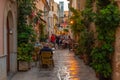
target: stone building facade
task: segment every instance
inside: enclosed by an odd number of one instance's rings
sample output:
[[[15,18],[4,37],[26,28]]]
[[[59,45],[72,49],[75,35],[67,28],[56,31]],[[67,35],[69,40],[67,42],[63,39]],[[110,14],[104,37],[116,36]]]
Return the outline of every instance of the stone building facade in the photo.
[[[41,19],[41,22],[39,22],[45,24],[45,29],[44,28],[45,35],[48,34],[48,25],[49,23],[48,23],[48,14],[49,14],[50,7],[49,7],[48,1],[47,0],[40,0],[40,1],[36,2],[36,7],[39,10],[43,11],[42,16],[40,18]],[[40,24],[38,24],[36,25],[36,32],[37,32],[37,35],[39,37],[40,36],[40,32],[38,32],[39,30],[38,29],[39,29],[39,26]],[[38,31],[37,31],[38,30]]]
[[[115,51],[113,61],[113,73],[112,80],[119,80],[120,78],[120,27],[118,27],[118,29],[116,31],[116,36],[115,47]],[[120,10],[120,0],[115,0],[117,4],[117,5],[119,8]]]
[[[116,39],[115,40],[115,46],[114,49],[115,47],[115,52],[114,53],[112,66],[113,68],[112,76],[112,80],[120,80],[120,27],[118,27],[116,31],[116,36],[115,34]],[[80,11],[84,10],[85,6],[85,4],[86,0],[76,0],[80,2],[79,4],[81,5],[79,6],[75,6],[75,1],[73,0],[69,0],[67,1],[71,1],[70,2],[69,6],[71,6],[75,8],[76,9],[78,9]],[[94,23],[90,23],[92,24],[90,25],[93,31],[97,30],[95,28],[95,24]],[[120,0],[115,0],[115,2],[119,8],[120,10]],[[93,10],[96,11],[96,1],[93,5]],[[79,3],[77,1],[76,5]],[[74,3],[74,6],[73,5]]]
[[[54,18],[53,20],[54,15],[53,17],[54,11],[53,13],[54,7],[54,0],[49,0],[50,12],[49,10],[48,21],[48,29],[49,39],[51,35],[54,34]]]
[[[0,11],[1,9],[0,14],[0,80],[7,80],[7,76],[9,76],[13,74],[17,71],[17,4],[16,0],[0,0]]]
[[[53,20],[54,32],[53,30],[54,34],[59,35],[57,33],[58,29],[59,19],[59,4],[55,2],[53,4]]]

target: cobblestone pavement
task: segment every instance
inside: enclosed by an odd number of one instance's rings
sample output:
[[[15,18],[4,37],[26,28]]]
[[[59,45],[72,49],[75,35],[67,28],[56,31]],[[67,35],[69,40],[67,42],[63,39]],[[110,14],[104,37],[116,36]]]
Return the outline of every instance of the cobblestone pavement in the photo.
[[[55,65],[53,69],[47,69],[43,68],[39,69],[40,68],[33,66],[35,67],[30,68],[32,69],[26,72],[19,72],[11,79],[14,80],[98,80],[95,76],[95,74],[92,68],[88,67],[89,66],[84,65],[83,61],[77,58],[74,54],[75,53],[70,52],[67,50],[56,50],[56,52],[54,54],[54,63]]]

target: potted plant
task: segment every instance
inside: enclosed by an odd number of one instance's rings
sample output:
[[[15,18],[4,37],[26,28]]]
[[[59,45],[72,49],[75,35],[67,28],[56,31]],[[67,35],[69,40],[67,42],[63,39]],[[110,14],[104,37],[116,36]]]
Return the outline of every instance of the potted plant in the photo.
[[[32,60],[32,54],[34,46],[34,43],[36,39],[36,37],[33,23],[35,22],[32,20],[28,20],[29,17],[33,18],[34,17],[35,17],[34,11],[36,10],[36,7],[34,3],[36,1],[32,0],[18,0],[18,22],[17,33],[18,37],[17,35],[18,43],[18,53],[17,57],[18,63],[18,70],[24,70],[24,71],[29,69],[30,67],[30,63]],[[32,16],[31,14],[32,12]]]
[[[32,60],[32,45],[30,44],[23,43],[19,45],[21,46],[18,47],[18,54],[17,58],[18,62],[18,71],[25,71],[30,69],[30,63]]]

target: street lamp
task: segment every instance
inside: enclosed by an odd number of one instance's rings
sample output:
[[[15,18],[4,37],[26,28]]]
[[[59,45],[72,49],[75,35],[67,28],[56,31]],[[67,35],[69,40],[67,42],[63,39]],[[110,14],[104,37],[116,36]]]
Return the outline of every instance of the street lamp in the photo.
[[[70,24],[73,24],[75,22],[72,20],[71,19]]]

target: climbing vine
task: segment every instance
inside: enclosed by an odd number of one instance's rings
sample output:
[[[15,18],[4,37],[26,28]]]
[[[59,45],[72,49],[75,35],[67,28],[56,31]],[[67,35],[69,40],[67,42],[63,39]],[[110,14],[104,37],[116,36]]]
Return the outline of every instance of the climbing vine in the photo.
[[[73,14],[73,16],[69,19],[74,22],[71,24],[71,28],[73,32],[74,35],[80,35],[80,33],[84,28],[81,15],[80,11],[73,9],[75,8],[70,8],[70,9]]]
[[[86,3],[85,8],[82,12],[81,17],[82,15],[82,23],[84,27],[84,29],[79,33],[82,35],[80,35],[78,43],[79,43],[79,48],[78,46],[77,50],[80,56],[82,56],[85,63],[89,65],[91,60],[90,59],[90,54],[94,46],[94,39],[95,41],[94,36],[94,31],[93,33],[90,29],[90,26],[93,21],[94,15],[93,8],[93,4],[94,0],[86,0]]]
[[[103,4],[103,2],[104,1],[100,2],[99,3],[99,4],[101,8],[96,14],[95,22],[98,35],[97,37],[98,41],[98,43],[97,47],[94,48],[91,54],[92,59],[92,63],[91,63],[93,68],[97,71],[96,72],[100,73],[103,77],[108,78],[111,76],[112,72],[111,59],[111,55],[113,54],[114,50],[114,44],[113,44],[115,41],[115,32],[117,27],[118,27],[120,20],[120,14],[118,8],[116,6],[105,1],[104,3],[107,3],[105,4]],[[103,5],[102,7],[102,3]],[[103,6],[104,8],[102,8]]]
[[[32,11],[36,9],[35,6],[35,0],[17,0],[18,2],[18,29],[17,27],[18,34],[17,32],[18,36],[18,60],[29,61],[32,59],[31,54],[32,51],[34,46],[33,47],[33,43],[35,40],[35,36],[33,28],[33,24],[32,22],[28,20],[30,15],[31,15]]]
[[[86,28],[89,28],[90,25],[93,20],[94,15],[93,10],[93,4],[94,0],[87,0],[86,3],[85,9],[82,11],[83,21]]]
[[[110,4],[112,0],[96,0],[97,8],[98,12],[100,9],[106,8],[105,7]]]
[[[87,0],[86,3],[85,9],[84,9],[81,14],[80,12],[76,10],[72,10],[74,16],[72,18],[74,22],[74,24],[72,24],[72,29],[74,33],[79,34],[79,38],[78,43],[79,43],[77,51],[79,52],[77,53],[83,53],[81,54],[89,53],[91,60],[90,64],[93,68],[98,73],[104,78],[110,78],[112,73],[111,56],[113,55],[114,51],[115,33],[116,30],[119,24],[120,20],[120,13],[118,7],[116,7],[116,5],[112,4],[115,2],[112,0]],[[96,29],[96,39],[97,43],[94,43],[94,36],[95,35],[91,34],[90,28],[90,24],[94,22],[95,23]],[[97,8],[95,12],[93,12],[93,4],[95,5],[96,3],[96,8]],[[100,79],[103,80],[105,79]]]
[[[76,53],[77,54],[81,55],[80,56],[85,54],[89,55],[92,49],[94,40],[93,32],[91,32],[89,31],[90,25],[90,24],[93,20],[94,13],[93,12],[93,8],[92,10],[93,5],[91,4],[93,4],[93,0],[87,0],[85,10],[84,10],[81,12],[72,8],[73,9],[69,9],[72,11],[73,15],[71,18],[74,22],[71,27],[74,33],[74,35],[77,34],[78,36],[79,37],[77,43],[78,41],[78,45]]]

